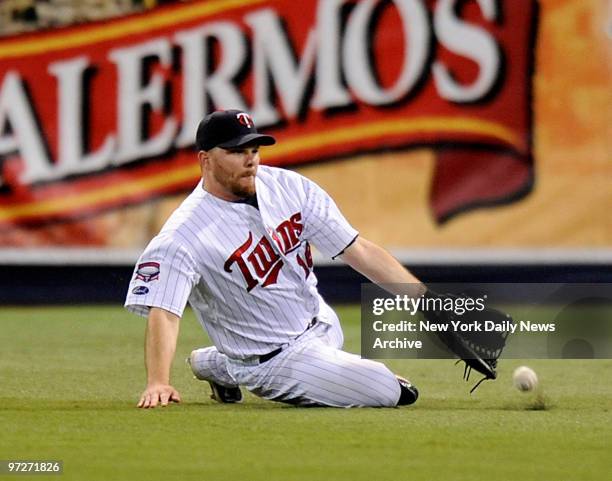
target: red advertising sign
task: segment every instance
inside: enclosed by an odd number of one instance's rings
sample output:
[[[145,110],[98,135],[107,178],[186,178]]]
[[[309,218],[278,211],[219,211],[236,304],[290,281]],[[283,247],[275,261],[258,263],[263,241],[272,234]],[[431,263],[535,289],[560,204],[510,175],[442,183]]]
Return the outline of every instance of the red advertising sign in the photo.
[[[438,222],[471,207],[512,200],[529,191],[533,176],[531,145],[531,81],[537,9],[536,0],[394,0],[321,0],[296,3],[290,0],[214,0],[188,2],[106,22],[0,39],[0,228],[74,218],[192,188],[200,174],[193,150],[196,125],[206,113],[219,108],[237,108],[251,112],[259,128],[276,136],[279,144],[265,151],[264,163],[286,166],[372,151],[427,146],[437,150],[437,162],[431,190],[431,206]]]

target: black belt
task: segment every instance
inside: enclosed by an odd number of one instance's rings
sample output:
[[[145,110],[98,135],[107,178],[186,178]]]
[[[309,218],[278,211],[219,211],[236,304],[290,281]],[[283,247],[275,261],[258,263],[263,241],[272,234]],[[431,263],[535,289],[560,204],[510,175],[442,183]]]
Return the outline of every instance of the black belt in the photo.
[[[283,347],[280,347],[268,353],[259,356],[259,364],[265,363],[279,354],[283,349]],[[309,323],[305,330],[294,339],[298,338],[315,325],[317,324],[317,320],[315,316]]]

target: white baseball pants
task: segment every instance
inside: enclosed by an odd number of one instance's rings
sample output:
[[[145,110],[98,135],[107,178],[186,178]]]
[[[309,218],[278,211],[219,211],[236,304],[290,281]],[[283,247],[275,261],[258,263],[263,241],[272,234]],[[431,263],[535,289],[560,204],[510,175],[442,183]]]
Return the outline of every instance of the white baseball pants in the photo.
[[[199,379],[213,381],[227,387],[245,386],[249,391],[262,398],[304,406],[321,405],[335,407],[389,407],[396,406],[400,396],[400,386],[395,376],[384,364],[342,351],[343,335],[337,316],[332,311],[333,317],[329,315],[329,323],[319,322],[285,347],[278,355],[260,365],[258,358],[251,361],[233,360],[218,351],[216,347],[206,347],[193,352],[191,358],[192,369]]]

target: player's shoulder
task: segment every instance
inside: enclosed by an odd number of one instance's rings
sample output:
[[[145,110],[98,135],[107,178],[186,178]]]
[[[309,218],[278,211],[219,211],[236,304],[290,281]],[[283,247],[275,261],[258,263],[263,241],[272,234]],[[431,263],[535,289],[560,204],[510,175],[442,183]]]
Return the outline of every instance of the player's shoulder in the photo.
[[[189,244],[188,239],[193,233],[196,225],[201,222],[198,216],[198,210],[204,196],[204,192],[200,182],[197,187],[192,191],[170,215],[156,236],[150,243],[162,246],[172,244],[178,245],[181,244]]]
[[[190,244],[185,236],[179,226],[170,228],[166,225],[160,230],[158,234],[153,237],[144,251],[150,251],[154,250],[159,251],[174,249],[182,249]]]

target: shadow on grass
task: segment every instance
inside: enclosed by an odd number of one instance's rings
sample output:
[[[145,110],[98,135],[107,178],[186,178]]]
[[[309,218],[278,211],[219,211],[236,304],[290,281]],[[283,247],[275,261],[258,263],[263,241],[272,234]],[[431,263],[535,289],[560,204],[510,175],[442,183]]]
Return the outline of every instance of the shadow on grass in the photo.
[[[474,412],[479,411],[524,411],[528,410],[535,411],[547,411],[555,408],[551,401],[541,394],[527,398],[509,402],[506,400],[500,400],[496,402],[489,399],[485,401],[474,399],[451,399],[430,399],[414,406],[407,408],[417,411],[470,411]]]
[[[97,401],[65,400],[45,400],[43,399],[37,400],[13,398],[0,398],[0,412],[14,411],[29,412],[44,411],[48,412],[53,411],[119,411],[131,409],[135,408],[135,403],[122,401],[111,401],[103,400]]]
[[[446,411],[547,411],[556,408],[549,399],[541,393],[537,393],[533,396],[520,400],[496,403],[489,400],[485,401],[471,398],[465,399],[433,399],[421,400],[414,405],[395,408],[365,408],[349,409],[315,406],[306,408],[275,402],[256,399],[248,399],[244,402],[239,404],[222,404],[212,401],[191,401],[178,404],[173,403],[166,407],[159,406],[153,409],[137,409],[135,401],[107,400],[67,400],[21,399],[13,397],[0,397],[0,413],[17,412],[72,412],[103,411],[126,412],[146,412],[164,410],[183,412],[209,411],[214,412],[251,413],[255,411],[304,412],[320,412],[325,411],[344,412],[375,411],[395,413]]]
[[[36,400],[0,397],[0,413],[15,411],[25,412],[78,411],[138,411],[142,412],[163,410],[192,411],[196,410],[225,411],[248,411],[293,410],[299,409],[294,406],[271,402],[257,401],[238,404],[221,404],[212,401],[206,402],[192,402],[172,403],[166,407],[159,406],[153,409],[138,409],[135,401],[89,400],[48,400],[40,399]],[[309,410],[316,409],[326,409],[324,408],[309,408]]]

